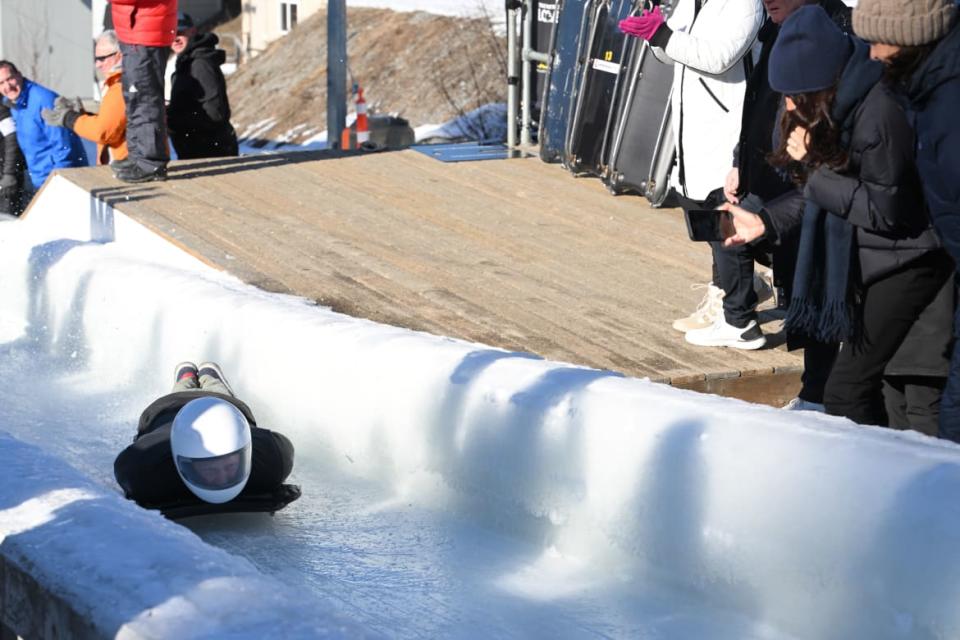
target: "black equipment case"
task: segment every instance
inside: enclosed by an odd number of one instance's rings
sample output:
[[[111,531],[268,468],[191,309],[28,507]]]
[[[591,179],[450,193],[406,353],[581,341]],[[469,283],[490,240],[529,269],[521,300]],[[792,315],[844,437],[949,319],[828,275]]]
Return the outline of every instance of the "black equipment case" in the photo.
[[[675,144],[671,118],[671,97],[674,73],[673,67],[663,63],[656,58],[647,42],[636,38],[628,38],[625,67],[619,87],[617,118],[613,124],[604,180],[612,193],[635,192],[645,196],[655,206],[661,205],[669,190],[668,183],[675,156]]]
[[[574,109],[568,129],[563,161],[565,167],[576,174],[588,173],[603,176],[606,170],[604,151],[608,133],[615,118],[617,85],[622,71],[622,57],[625,51],[626,37],[619,29],[619,22],[632,14],[633,0],[593,0],[585,18],[588,22],[587,36],[580,44],[577,63],[582,71]]]
[[[583,38],[582,32],[586,26],[584,18],[589,0],[557,0],[554,24],[551,33],[548,49],[551,61],[548,67],[542,94],[538,138],[541,160],[548,162],[559,162],[563,155],[570,113],[575,102],[580,80],[576,63],[579,44]]]

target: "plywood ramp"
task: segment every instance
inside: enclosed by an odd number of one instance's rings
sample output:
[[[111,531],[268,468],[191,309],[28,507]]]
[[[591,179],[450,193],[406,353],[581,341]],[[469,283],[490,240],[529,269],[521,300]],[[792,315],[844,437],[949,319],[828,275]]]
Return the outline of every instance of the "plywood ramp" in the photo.
[[[444,164],[411,150],[360,156],[322,151],[172,163],[168,182],[129,186],[115,180],[107,167],[71,170],[62,174],[119,210],[210,263],[264,289],[300,295],[356,317],[541,355],[550,358],[774,404],[788,400],[796,391],[802,358],[780,346],[753,352],[689,346],[671,327],[672,320],[690,312],[704,294],[690,286],[710,279],[709,247],[688,241],[679,210],[651,210],[641,197],[609,195],[599,180],[573,177],[561,168],[532,158]],[[775,319],[763,325],[768,334],[777,330]]]

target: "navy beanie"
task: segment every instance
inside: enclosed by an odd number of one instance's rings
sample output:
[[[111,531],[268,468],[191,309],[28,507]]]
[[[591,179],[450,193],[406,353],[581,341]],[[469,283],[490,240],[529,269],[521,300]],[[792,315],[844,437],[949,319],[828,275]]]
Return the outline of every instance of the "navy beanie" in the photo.
[[[822,90],[834,85],[853,52],[852,40],[831,19],[819,5],[806,5],[799,8],[784,21],[769,58],[769,84],[773,90],[786,95],[794,95]]]

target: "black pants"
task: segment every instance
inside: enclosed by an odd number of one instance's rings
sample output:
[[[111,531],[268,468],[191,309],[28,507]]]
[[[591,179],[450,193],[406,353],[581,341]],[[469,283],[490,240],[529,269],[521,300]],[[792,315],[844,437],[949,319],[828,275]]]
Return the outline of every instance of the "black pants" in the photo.
[[[887,420],[882,393],[883,372],[888,362],[894,355],[923,309],[933,300],[952,271],[951,260],[943,251],[934,251],[866,287],[859,311],[861,323],[859,340],[842,345],[827,382],[823,400],[828,414],[846,417],[860,424],[887,425]]]
[[[883,393],[888,419],[888,426],[898,429],[912,429],[930,436],[937,436],[942,392],[946,383],[946,377],[924,376],[886,376],[883,381]]]
[[[149,170],[165,167],[169,159],[164,100],[164,69],[170,50],[165,47],[152,47],[120,43],[122,55],[122,86],[126,109],[127,128],[126,137],[130,158],[142,168]]]
[[[744,245],[728,249],[724,248],[721,243],[712,242],[714,273],[714,284],[724,291],[723,308],[726,322],[734,327],[743,328],[752,320],[757,320],[756,308],[758,300],[754,286],[755,261],[768,266],[771,262],[770,254],[764,243],[757,245]]]
[[[838,346],[834,344],[825,344],[809,340],[804,348],[804,369],[801,379],[801,389],[797,396],[803,400],[823,405],[826,385],[838,352]]]
[[[11,187],[0,190],[0,213],[10,215],[19,216],[25,208],[26,204],[23,199],[23,190],[19,187]]]

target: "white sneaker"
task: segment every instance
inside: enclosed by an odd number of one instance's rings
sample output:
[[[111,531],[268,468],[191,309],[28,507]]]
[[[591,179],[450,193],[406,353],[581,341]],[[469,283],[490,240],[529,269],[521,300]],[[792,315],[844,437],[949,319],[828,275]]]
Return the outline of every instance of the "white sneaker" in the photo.
[[[812,411],[825,413],[825,409],[824,405],[820,403],[816,403],[804,400],[798,397],[796,397],[781,408],[785,410],[796,411]]]
[[[695,284],[690,286],[692,290],[706,288],[706,293],[694,312],[686,317],[675,320],[672,325],[675,330],[685,333],[692,330],[705,328],[711,326],[717,318],[723,316],[722,300],[725,294],[723,290],[711,283],[705,284]]]
[[[748,350],[759,349],[766,345],[766,338],[762,332],[756,320],[751,320],[745,328],[737,328],[727,323],[722,311],[713,324],[705,328],[688,331],[685,335],[685,339],[688,343],[700,346],[708,346],[729,347]]]
[[[773,282],[773,274],[772,270],[766,269],[755,268],[753,279],[753,284],[758,300],[757,305],[762,304],[768,300],[774,298],[776,289]]]

